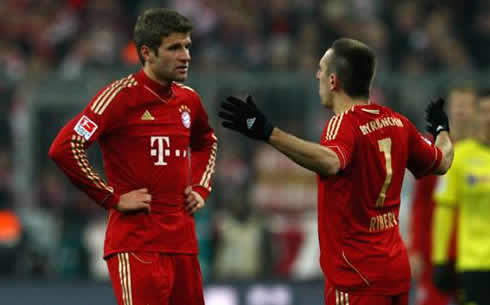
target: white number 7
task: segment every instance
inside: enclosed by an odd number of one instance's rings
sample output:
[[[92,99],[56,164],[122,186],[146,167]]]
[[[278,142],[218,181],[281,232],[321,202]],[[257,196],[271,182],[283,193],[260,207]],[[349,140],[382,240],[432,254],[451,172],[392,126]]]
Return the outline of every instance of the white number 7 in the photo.
[[[385,160],[386,176],[384,183],[382,187],[375,206],[378,207],[382,207],[386,198],[386,193],[388,188],[391,183],[392,175],[391,149],[392,143],[391,138],[382,138],[384,139],[378,140],[379,150],[384,153]]]

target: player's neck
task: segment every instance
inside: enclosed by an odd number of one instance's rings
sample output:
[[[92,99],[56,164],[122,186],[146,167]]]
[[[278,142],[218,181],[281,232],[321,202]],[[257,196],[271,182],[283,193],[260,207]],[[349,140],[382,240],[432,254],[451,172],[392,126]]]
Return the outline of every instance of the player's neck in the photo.
[[[368,104],[368,100],[360,99],[353,99],[347,96],[339,96],[335,102],[334,103],[333,112],[337,115],[346,111],[352,107],[356,105],[366,105]]]
[[[152,80],[156,82],[165,87],[169,87],[170,86],[170,82],[166,80],[162,80],[158,78],[148,65],[143,66],[143,70],[147,77]]]

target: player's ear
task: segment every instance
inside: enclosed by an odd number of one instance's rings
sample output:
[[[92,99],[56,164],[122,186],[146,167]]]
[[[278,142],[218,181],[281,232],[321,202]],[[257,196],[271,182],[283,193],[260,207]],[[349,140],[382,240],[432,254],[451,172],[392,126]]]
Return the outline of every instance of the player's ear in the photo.
[[[144,45],[140,48],[141,57],[142,56],[145,62],[147,62],[151,63],[152,59],[151,58],[151,50],[148,46]]]
[[[328,85],[330,90],[333,90],[337,88],[338,86],[338,78],[336,74],[335,73],[331,73],[328,78]]]

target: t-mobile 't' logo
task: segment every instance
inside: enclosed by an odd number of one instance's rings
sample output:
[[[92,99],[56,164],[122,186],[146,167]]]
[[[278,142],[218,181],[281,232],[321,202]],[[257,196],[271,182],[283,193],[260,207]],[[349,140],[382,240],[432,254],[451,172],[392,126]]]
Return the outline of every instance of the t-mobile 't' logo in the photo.
[[[170,146],[169,141],[169,137],[167,136],[151,136],[151,144],[150,144],[152,148],[151,151],[150,151],[152,156],[157,156],[158,160],[154,164],[158,166],[164,166],[168,164],[164,161],[164,156],[169,156],[170,154],[170,149],[166,149],[165,146],[168,147]],[[153,148],[155,145],[155,141],[156,143],[156,148]]]

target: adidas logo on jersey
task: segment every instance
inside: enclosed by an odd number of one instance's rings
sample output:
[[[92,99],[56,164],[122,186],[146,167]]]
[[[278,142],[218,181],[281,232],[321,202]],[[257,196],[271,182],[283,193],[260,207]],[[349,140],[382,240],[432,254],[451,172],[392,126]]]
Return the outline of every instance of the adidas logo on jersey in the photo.
[[[141,117],[141,120],[153,120],[155,119],[148,110],[146,110]]]
[[[251,129],[253,125],[256,120],[256,118],[254,117],[252,118],[250,118],[246,120],[247,125],[248,129]]]

